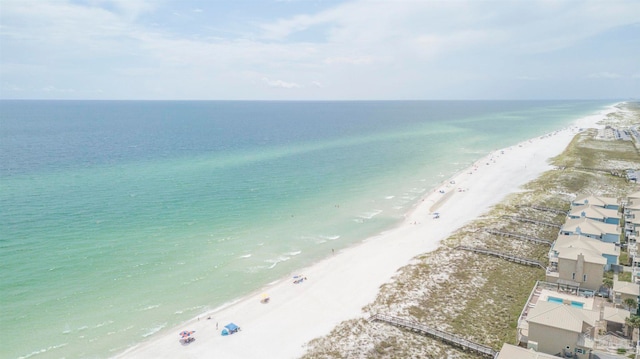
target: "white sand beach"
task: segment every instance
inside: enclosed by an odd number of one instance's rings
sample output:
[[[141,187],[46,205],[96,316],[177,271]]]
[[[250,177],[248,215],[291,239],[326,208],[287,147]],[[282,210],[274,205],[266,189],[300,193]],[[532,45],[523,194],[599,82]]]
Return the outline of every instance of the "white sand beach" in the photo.
[[[407,264],[417,255],[436,249],[440,242],[461,226],[481,215],[508,195],[550,168],[547,159],[561,153],[569,143],[579,128],[595,127],[601,115],[588,117],[570,128],[530,140],[509,148],[495,151],[433,190],[406,217],[405,221],[396,228],[370,238],[355,246],[335,252],[332,256],[308,268],[302,268],[288,277],[228,306],[203,315],[120,354],[116,358],[296,358],[305,353],[305,343],[330,332],[336,324],[346,320],[363,316],[361,308],[373,301],[381,285],[389,281],[399,268]],[[195,331],[195,341],[187,345],[180,344],[178,333],[186,329]],[[220,331],[224,325],[231,322],[241,326],[241,332],[228,336],[221,336]],[[295,285],[290,277],[297,274],[305,275],[307,280]],[[270,301],[267,305],[260,302],[262,292],[270,294]],[[440,218],[433,218],[436,210]]]

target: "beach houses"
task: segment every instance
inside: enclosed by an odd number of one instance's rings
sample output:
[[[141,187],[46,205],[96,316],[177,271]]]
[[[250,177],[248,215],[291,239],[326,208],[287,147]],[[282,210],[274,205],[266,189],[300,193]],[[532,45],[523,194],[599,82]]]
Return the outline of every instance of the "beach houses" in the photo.
[[[604,268],[605,271],[610,270],[612,266],[618,264],[618,260],[620,253],[620,248],[613,243],[603,242],[589,237],[578,235],[568,235],[560,234],[557,238],[549,252],[549,268],[554,267],[557,269],[560,267],[565,268],[568,266],[558,266],[558,262],[563,260],[569,258],[573,248],[579,248],[591,254],[602,256],[606,261]]]
[[[613,289],[613,301],[618,305],[625,306],[625,300],[629,299],[633,299],[636,303],[636,307],[638,302],[640,299],[640,285],[636,283],[616,280],[614,278]],[[631,308],[634,312],[636,308]]]
[[[629,194],[623,204],[623,209],[624,231],[628,253],[632,269],[632,275],[636,283],[640,283],[640,255],[637,240],[640,229],[640,191]]]
[[[607,264],[607,259],[603,257],[599,251],[583,247],[573,247],[571,246],[554,248],[550,254],[550,263],[546,273],[546,279],[548,282],[588,289],[595,291],[599,290],[602,283],[604,270]]]
[[[629,329],[626,325],[626,319],[630,317],[631,312],[625,309],[613,307],[604,307],[603,314],[603,319],[606,323],[606,331],[620,335],[629,335],[628,330]]]
[[[560,230],[560,234],[569,235],[575,234],[576,235],[581,235],[599,240],[604,242],[619,243],[621,231],[617,225],[606,223],[585,218],[579,218],[575,219],[567,219],[566,221]]]
[[[589,195],[578,195],[571,203],[571,208],[573,209],[580,206],[591,205],[609,209],[619,210],[620,206],[618,199],[609,197],[605,197]]]
[[[607,262],[604,268],[605,271],[610,270],[612,265],[618,264],[618,259],[620,256],[620,247],[616,246],[615,243],[603,242],[589,237],[573,234],[568,235],[558,235],[549,252],[549,262],[553,261],[552,257],[557,257],[564,248],[583,248],[595,254],[601,255]]]
[[[587,358],[588,351],[594,347],[593,339],[596,323],[599,318],[599,312],[585,309],[570,304],[556,303],[548,301],[538,301],[534,308],[532,308],[527,318],[528,326],[528,347],[540,352],[551,354],[565,354],[570,353],[579,358]]]
[[[618,225],[620,222],[620,216],[617,209],[610,209],[589,204],[587,205],[577,206],[571,209],[568,214],[568,219],[574,219],[587,218],[593,220],[610,224]]]
[[[629,197],[625,203],[623,212],[624,224],[625,235],[627,239],[631,239],[635,240],[638,234],[638,230],[640,227],[640,198]]]
[[[635,350],[635,341],[631,336],[631,332],[625,322],[631,315],[629,311],[619,307],[605,299],[594,295],[592,291],[546,282],[538,281],[524,306],[517,323],[517,345],[523,348],[532,349],[537,353],[544,353],[557,356],[584,359],[591,358],[590,353],[596,350],[607,350],[611,348],[623,348],[627,350]],[[527,358],[530,353],[523,351],[515,351],[508,348],[505,354],[504,358]],[[522,357],[514,356],[506,356],[507,353],[522,353]]]

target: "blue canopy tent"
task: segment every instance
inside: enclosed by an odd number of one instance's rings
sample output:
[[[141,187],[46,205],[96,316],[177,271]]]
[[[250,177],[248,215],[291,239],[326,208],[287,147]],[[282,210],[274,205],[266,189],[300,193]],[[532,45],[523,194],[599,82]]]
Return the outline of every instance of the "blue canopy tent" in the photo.
[[[241,329],[237,325],[233,323],[228,323],[230,324],[225,325],[221,332],[221,335],[224,336],[233,334],[239,331]]]

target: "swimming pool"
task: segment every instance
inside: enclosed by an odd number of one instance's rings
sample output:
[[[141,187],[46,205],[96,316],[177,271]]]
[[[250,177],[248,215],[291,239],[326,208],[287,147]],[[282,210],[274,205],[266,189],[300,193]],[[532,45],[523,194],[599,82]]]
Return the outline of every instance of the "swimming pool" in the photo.
[[[563,303],[563,299],[561,298],[550,296],[547,299],[548,302],[558,303],[561,304]],[[581,302],[571,301],[571,306],[579,308],[583,308],[584,304],[584,303]]]

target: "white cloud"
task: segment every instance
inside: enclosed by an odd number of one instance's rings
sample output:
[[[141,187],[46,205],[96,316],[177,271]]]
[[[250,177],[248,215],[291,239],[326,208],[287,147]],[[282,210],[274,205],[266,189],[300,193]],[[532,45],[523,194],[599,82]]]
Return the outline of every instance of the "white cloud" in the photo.
[[[593,78],[610,79],[616,79],[621,77],[619,74],[610,72],[601,72],[597,73],[593,73],[588,75],[589,78]]]
[[[282,88],[289,89],[298,88],[302,87],[298,84],[293,82],[288,82],[281,80],[272,80],[268,78],[264,77],[262,80],[270,87]]]
[[[624,51],[599,51],[597,46],[578,55],[586,61],[577,62],[574,48],[613,29],[637,23],[640,1],[603,2],[586,0],[569,2],[529,1],[508,1],[497,3],[470,1],[351,1],[322,7],[320,11],[304,2],[296,2],[297,15],[266,18],[259,12],[235,21],[232,26],[223,22],[197,23],[195,14],[187,26],[171,16],[172,12],[218,14],[236,5],[223,6],[213,2],[185,4],[177,8],[172,2],[113,0],[38,0],[38,7],[30,1],[2,0],[0,15],[0,45],[4,49],[0,62],[0,82],[18,84],[35,92],[53,83],[75,88],[77,93],[88,93],[99,86],[107,97],[121,96],[125,87],[133,94],[151,93],[153,88],[163,88],[168,96],[185,96],[192,93],[205,97],[219,94],[233,98],[258,98],[275,94],[266,87],[301,89],[286,94],[357,98],[391,97],[427,98],[435,96],[454,97],[463,90],[475,89],[480,97],[487,97],[486,88],[496,88],[495,78],[507,81],[537,81],[549,88],[554,80],[570,86],[569,78],[589,76],[593,78],[617,78],[618,73],[637,73],[637,68],[621,68],[606,62],[605,54],[625,54],[628,59],[640,52],[629,44]],[[177,22],[170,26],[160,26],[168,17]],[[617,73],[597,72],[603,69],[615,69]],[[520,73],[546,74],[539,78]],[[30,67],[39,71],[19,71]]]
[[[519,75],[521,76],[516,76],[517,81],[518,80],[527,81],[537,81],[538,79],[537,77],[533,76],[523,75]]]
[[[335,57],[331,57],[324,59],[324,63],[331,65],[336,64],[342,64],[361,65],[365,65],[373,63],[373,58],[370,56],[339,56]]]
[[[105,3],[109,5],[114,5],[119,11],[122,14],[128,19],[132,20],[135,19],[144,13],[152,11],[156,8],[157,2],[145,0],[102,0],[101,3]]]
[[[66,89],[56,88],[55,86],[49,85],[43,88],[42,87],[42,91],[52,93],[72,93],[76,91],[73,89]]]

